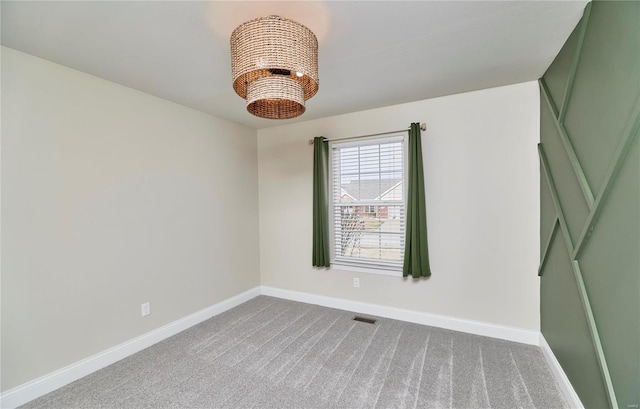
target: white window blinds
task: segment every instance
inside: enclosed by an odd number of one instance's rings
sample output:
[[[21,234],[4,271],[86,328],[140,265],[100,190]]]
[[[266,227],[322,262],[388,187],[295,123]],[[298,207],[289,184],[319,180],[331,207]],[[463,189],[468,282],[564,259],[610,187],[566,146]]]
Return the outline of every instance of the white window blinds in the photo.
[[[404,136],[398,135],[393,137],[377,138],[331,144],[332,166],[333,264],[401,271],[404,253],[405,215],[405,149]]]

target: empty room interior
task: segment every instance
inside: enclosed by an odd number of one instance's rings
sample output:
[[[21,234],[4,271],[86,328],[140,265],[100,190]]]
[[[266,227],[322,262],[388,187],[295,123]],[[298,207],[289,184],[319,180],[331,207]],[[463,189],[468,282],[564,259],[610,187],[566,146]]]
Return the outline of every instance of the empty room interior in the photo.
[[[640,1],[0,1],[1,44],[0,227],[0,404],[1,408],[537,408],[634,409],[640,406]]]

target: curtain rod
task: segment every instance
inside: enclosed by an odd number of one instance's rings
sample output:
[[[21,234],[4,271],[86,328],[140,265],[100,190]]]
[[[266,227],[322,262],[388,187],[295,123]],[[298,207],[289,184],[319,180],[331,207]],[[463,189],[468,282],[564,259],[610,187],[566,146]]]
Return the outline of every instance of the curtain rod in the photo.
[[[368,137],[379,136],[396,133],[409,131],[411,129],[409,128],[405,129],[404,129],[379,133],[363,135],[352,137],[337,138],[333,139],[324,138],[325,141],[334,141],[347,140]],[[427,130],[426,129],[426,123],[422,123],[420,125],[420,129],[423,131]],[[313,145],[313,139],[310,139],[308,142],[309,145]]]

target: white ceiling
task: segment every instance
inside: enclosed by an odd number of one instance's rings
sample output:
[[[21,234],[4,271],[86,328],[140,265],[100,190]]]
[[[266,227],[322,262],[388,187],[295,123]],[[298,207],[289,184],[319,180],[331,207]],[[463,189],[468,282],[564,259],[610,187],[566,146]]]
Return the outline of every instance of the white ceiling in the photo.
[[[1,39],[3,45],[233,121],[257,128],[310,119],[537,79],[544,73],[581,17],[586,1],[304,1],[290,2],[126,1],[3,1],[1,5]],[[320,88],[318,94],[307,102],[307,112],[299,118],[283,121],[259,119],[246,112],[244,102],[232,89],[228,38],[234,28],[245,20],[272,14],[290,18],[308,26],[319,38]]]

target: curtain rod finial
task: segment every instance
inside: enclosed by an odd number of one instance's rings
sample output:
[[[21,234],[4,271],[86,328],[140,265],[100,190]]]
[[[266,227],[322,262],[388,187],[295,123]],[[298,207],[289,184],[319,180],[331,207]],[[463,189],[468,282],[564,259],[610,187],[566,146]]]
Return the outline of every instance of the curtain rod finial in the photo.
[[[426,131],[427,127],[426,123],[422,123],[420,124],[420,128],[422,131]]]

